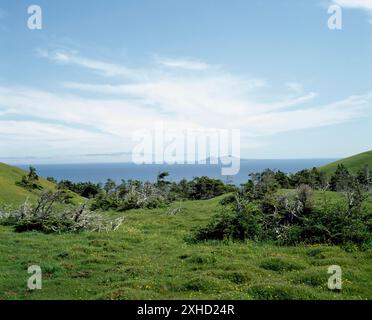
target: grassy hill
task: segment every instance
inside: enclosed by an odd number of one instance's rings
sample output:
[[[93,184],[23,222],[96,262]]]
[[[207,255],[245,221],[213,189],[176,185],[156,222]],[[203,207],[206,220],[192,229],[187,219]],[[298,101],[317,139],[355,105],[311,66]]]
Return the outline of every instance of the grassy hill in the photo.
[[[34,190],[32,191],[17,185],[16,182],[21,181],[23,175],[29,173],[21,169],[0,162],[0,206],[4,205],[9,206],[17,206],[23,203],[27,198],[32,202],[36,200],[41,193],[50,190],[56,190],[57,186],[53,183],[39,177],[38,184],[43,188],[40,190]],[[81,203],[84,199],[72,191],[68,191],[71,196],[72,203]]]
[[[27,174],[27,172],[16,167],[0,163],[0,204],[15,205],[20,204],[24,202],[26,198],[33,200],[37,198],[38,192],[36,191],[30,191],[22,187],[16,185],[16,182],[20,181],[23,175]],[[54,184],[44,179],[40,178],[39,183],[43,188],[45,190],[52,190],[56,188]]]
[[[268,243],[217,241],[197,243],[189,243],[185,240],[195,229],[207,224],[219,205],[220,198],[203,201],[185,201],[181,212],[170,216],[167,208],[136,210],[123,213],[107,213],[125,216],[125,222],[116,232],[106,233],[87,232],[63,234],[15,233],[10,226],[0,226],[0,299],[271,299],[372,299],[372,280],[371,251],[346,250],[336,246],[321,245],[285,247],[272,245]],[[26,286],[28,276],[27,267],[34,264],[40,265],[43,272],[43,290],[29,291]],[[328,269],[332,265],[342,266],[343,288],[341,292],[333,292],[327,289]],[[320,202],[325,194],[317,191],[315,200]],[[332,193],[331,201],[336,201],[339,195]]]
[[[211,200],[183,202],[181,211],[174,215],[169,214],[169,208],[131,210],[123,213],[113,212],[102,213],[111,217],[125,217],[124,224],[115,232],[93,232],[46,234],[36,232],[16,233],[12,226],[0,225],[0,299],[181,299],[372,299],[372,282],[371,249],[359,250],[352,246],[345,247],[324,245],[279,246],[264,242],[252,242],[213,241],[194,243],[186,241],[192,232],[208,223],[220,206],[222,196]],[[38,195],[15,185],[26,172],[11,166],[0,164],[0,203],[22,203],[27,196],[33,199]],[[339,293],[327,289],[328,269],[330,265],[339,265],[342,269],[342,289]],[[42,290],[31,291],[27,289],[28,269],[32,265],[40,265],[43,275]],[[328,191],[316,191],[314,199],[315,205],[340,201],[342,195]],[[46,189],[55,188],[54,184],[41,179],[40,183]],[[372,211],[372,196],[366,205]],[[170,207],[175,208],[180,204],[174,202]]]
[[[342,159],[321,167],[318,169],[324,172],[328,175],[330,175],[334,173],[336,169],[339,164],[343,164],[347,167],[350,172],[355,173],[360,169],[361,169],[366,165],[368,165],[371,170],[372,168],[372,150],[362,153],[346,158]]]

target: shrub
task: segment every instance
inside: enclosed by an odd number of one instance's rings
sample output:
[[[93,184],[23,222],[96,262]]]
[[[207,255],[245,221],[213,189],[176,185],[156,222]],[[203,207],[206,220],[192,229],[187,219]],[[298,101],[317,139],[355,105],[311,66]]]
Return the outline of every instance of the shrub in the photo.
[[[64,193],[60,191],[55,193],[47,192],[42,194],[34,206],[27,201],[15,211],[0,214],[0,222],[4,224],[13,225],[16,232],[37,231],[47,233],[60,232],[75,232],[83,230],[98,231],[104,231],[117,230],[123,221],[122,217],[113,221],[109,221],[100,214],[88,210],[86,204],[73,207],[68,207],[62,206],[64,197]]]
[[[39,190],[43,189],[42,188],[42,186],[38,183],[39,177],[34,167],[30,166],[29,168],[29,172],[27,175],[23,175],[21,181],[16,182],[16,184],[27,189],[34,190],[34,189]]]
[[[123,211],[142,208],[156,208],[165,206],[169,203],[166,192],[161,188],[160,188],[155,185],[148,182],[144,183],[137,181],[131,181],[123,187],[123,185],[116,188],[110,184],[110,188],[106,182],[106,193],[101,192],[93,201],[91,207],[92,210],[99,210],[97,209],[107,210],[111,209],[119,211]]]
[[[232,204],[235,202],[236,196],[233,194],[226,196],[220,200],[219,204],[223,205],[227,205]]]
[[[314,189],[323,189],[327,187],[327,181],[325,173],[323,172],[318,171],[318,169],[314,167],[313,169],[309,170],[308,169],[302,170],[296,173],[291,175],[289,179],[290,181],[290,185],[293,187],[298,187],[302,185],[307,185]]]
[[[83,197],[88,198],[93,198],[98,195],[101,191],[101,186],[100,184],[96,184],[89,182],[73,183],[72,181],[66,180],[61,180],[58,184],[58,189],[63,190],[69,190],[78,194]]]
[[[196,241],[205,240],[212,240],[235,239],[233,240],[255,239],[259,240],[265,238],[263,225],[262,224],[263,214],[257,206],[253,204],[236,197],[235,202],[232,207],[223,207],[219,213],[213,217],[212,221],[205,227],[198,230],[194,237]]]
[[[203,176],[203,177],[194,178],[191,182],[190,194],[189,198],[196,200],[203,200],[210,199],[214,197],[219,196],[231,190],[231,187],[224,184],[221,180],[208,178],[210,177]]]
[[[353,182],[353,177],[347,169],[343,164],[339,164],[335,172],[331,178],[330,182],[330,186],[331,190],[336,191],[343,191],[349,188],[350,186]]]
[[[279,195],[266,194],[256,197],[255,184],[249,193],[244,185],[242,191],[221,201],[222,207],[207,226],[199,229],[193,235],[192,240],[196,241],[209,240],[221,240],[225,239],[240,240],[248,239],[274,242],[281,245],[314,244],[321,243],[341,245],[354,244],[361,248],[368,247],[372,241],[372,212],[363,206],[364,195],[356,188],[350,190],[349,196],[332,203],[326,201],[314,208],[312,197],[312,189],[306,185],[300,185],[294,195]]]
[[[268,199],[275,194],[279,187],[279,183],[277,181],[275,177],[275,172],[267,168],[264,172],[260,173],[254,173],[250,174],[250,179],[247,183],[242,185],[241,194],[243,194],[245,198],[251,201],[260,200],[264,199],[264,198]]]

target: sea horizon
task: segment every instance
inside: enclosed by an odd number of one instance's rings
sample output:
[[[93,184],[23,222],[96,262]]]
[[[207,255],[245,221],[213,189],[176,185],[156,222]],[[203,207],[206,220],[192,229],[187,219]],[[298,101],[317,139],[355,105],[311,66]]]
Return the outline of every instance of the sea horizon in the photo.
[[[309,169],[327,164],[338,159],[324,158],[305,159],[241,159],[240,164],[240,169],[238,174],[230,176],[223,176],[221,173],[221,164],[142,164],[140,165],[129,162],[108,162],[86,163],[22,164],[16,164],[14,165],[26,171],[30,165],[36,168],[39,175],[44,178],[51,177],[57,180],[69,180],[75,182],[83,182],[104,183],[108,179],[112,179],[118,183],[122,180],[137,180],[154,182],[159,172],[166,171],[170,173],[168,181],[179,181],[183,179],[191,180],[195,177],[206,176],[237,184],[247,181],[250,173],[262,171],[266,169],[276,170],[280,170],[286,173],[294,173],[304,169]]]

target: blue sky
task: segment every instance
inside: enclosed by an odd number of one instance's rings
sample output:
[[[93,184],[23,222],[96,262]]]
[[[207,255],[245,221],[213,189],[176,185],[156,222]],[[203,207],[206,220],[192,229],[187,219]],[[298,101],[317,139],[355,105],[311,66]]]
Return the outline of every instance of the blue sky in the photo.
[[[21,1],[3,0],[0,5],[0,162],[45,162],[124,161],[134,146],[130,136],[134,131],[151,127],[155,121],[163,121],[171,128],[205,127],[242,130],[241,155],[245,158],[337,158],[372,149],[372,0],[272,0],[262,1],[233,0],[178,0],[109,0]],[[30,4],[40,5],[43,15],[43,30],[27,29],[27,9]],[[342,6],[342,30],[328,30],[328,6],[333,2]]]

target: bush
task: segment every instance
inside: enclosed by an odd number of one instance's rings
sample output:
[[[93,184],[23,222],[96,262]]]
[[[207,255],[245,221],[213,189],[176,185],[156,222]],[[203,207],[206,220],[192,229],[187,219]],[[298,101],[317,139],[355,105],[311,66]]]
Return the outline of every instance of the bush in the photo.
[[[219,240],[228,239],[239,240],[250,239],[259,240],[265,238],[265,231],[262,224],[263,214],[259,208],[255,205],[239,198],[236,198],[232,207],[223,207],[220,212],[214,216],[210,224],[205,227],[200,229],[195,233],[194,238],[196,241],[207,240]]]
[[[38,176],[35,168],[31,166],[29,168],[29,173],[26,175],[22,176],[22,177],[21,181],[16,182],[16,186],[17,185],[30,190],[41,190],[42,188],[42,186],[38,184],[39,178],[39,176]]]
[[[129,181],[128,184],[124,183],[120,186],[117,186],[111,183],[110,188],[106,182],[105,189],[106,192],[101,192],[93,201],[91,207],[92,210],[109,210],[111,209],[119,211],[124,211],[133,209],[148,208],[155,208],[162,207],[168,204],[167,193],[166,191],[154,184],[148,183],[150,182],[143,183],[139,181]]]
[[[62,232],[66,232],[70,230],[72,226],[72,221],[63,221],[59,219],[47,219],[43,220],[34,218],[36,219],[26,219],[19,221],[14,224],[14,228],[16,232],[38,231],[43,233]]]
[[[88,198],[93,198],[98,195],[101,191],[101,186],[100,184],[96,184],[89,182],[73,183],[72,181],[66,180],[61,180],[58,184],[58,189],[63,190],[69,190],[83,197]]]
[[[362,248],[368,246],[372,241],[372,212],[363,206],[364,197],[360,197],[359,189],[354,189],[349,196],[334,203],[327,201],[314,208],[312,197],[312,189],[306,185],[301,185],[294,195],[275,196],[265,194],[253,200],[254,191],[247,193],[245,185],[243,191],[231,197],[224,198],[220,203],[222,206],[220,210],[206,227],[201,228],[194,233],[192,237],[193,241],[230,239],[235,240],[244,240],[248,239],[274,242],[281,245],[316,244],[321,243],[341,245],[352,244]]]
[[[34,206],[27,201],[15,211],[11,212],[0,212],[0,221],[2,224],[13,225],[16,232],[37,231],[47,233],[60,232],[75,232],[83,230],[98,231],[104,231],[117,230],[122,223],[123,219],[121,218],[113,221],[109,221],[100,214],[92,212],[88,210],[86,204],[74,207],[69,207],[63,206],[64,193],[60,191],[55,193],[51,192],[47,192],[42,194]]]
[[[203,176],[203,177],[194,178],[190,183],[191,187],[189,198],[195,200],[205,200],[213,198],[219,196],[232,190],[232,187],[224,184],[221,180],[208,178],[210,177]]]

